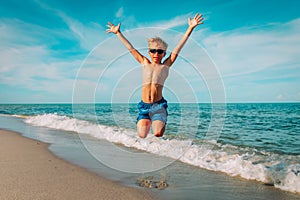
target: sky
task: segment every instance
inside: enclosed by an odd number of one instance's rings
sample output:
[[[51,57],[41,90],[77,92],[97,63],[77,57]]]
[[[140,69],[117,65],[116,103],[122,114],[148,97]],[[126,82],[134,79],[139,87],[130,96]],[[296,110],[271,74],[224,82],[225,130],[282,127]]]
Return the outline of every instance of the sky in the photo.
[[[141,95],[141,68],[114,34],[105,33],[107,21],[117,24],[121,21],[121,30],[135,48],[148,57],[147,48],[147,38],[157,36],[162,37],[169,45],[167,53],[171,52],[186,30],[188,18],[199,12],[203,14],[204,24],[196,27],[172,68],[165,84],[164,95],[171,102],[300,102],[300,27],[300,1],[296,0],[203,0],[191,1],[169,0],[159,1],[155,0],[149,1],[120,0],[112,1],[52,0],[1,0],[0,9],[0,103],[82,103],[105,102],[138,102]]]

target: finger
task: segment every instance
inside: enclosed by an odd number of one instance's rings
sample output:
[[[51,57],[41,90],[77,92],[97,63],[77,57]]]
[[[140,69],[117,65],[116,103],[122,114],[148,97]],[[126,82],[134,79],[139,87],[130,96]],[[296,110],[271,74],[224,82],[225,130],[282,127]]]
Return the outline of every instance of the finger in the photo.
[[[199,14],[198,12],[196,19],[198,19],[202,18],[202,14]]]
[[[197,23],[199,24],[203,24],[205,22],[202,20]]]
[[[201,24],[205,23],[203,22],[204,18],[202,18],[196,23]]]
[[[200,20],[202,18],[202,14],[199,15],[199,13],[195,19],[198,20]]]
[[[110,29],[108,29],[107,28],[106,33],[113,33],[115,32]]]
[[[203,21],[205,19],[201,17],[202,18],[200,18],[196,21]]]
[[[113,27],[115,25],[113,23],[109,22],[108,25],[109,27]]]

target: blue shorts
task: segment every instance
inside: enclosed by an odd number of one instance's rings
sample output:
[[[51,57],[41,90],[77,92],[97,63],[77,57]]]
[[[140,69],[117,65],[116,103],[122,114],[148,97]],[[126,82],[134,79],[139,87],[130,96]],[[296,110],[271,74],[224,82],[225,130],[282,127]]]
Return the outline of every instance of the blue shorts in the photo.
[[[139,114],[137,118],[137,122],[142,119],[149,119],[152,121],[158,120],[163,122],[166,123],[167,121],[167,114],[168,116],[167,110],[168,104],[167,106],[167,102],[163,97],[162,99],[156,102],[152,103],[144,103],[142,100],[138,105]]]

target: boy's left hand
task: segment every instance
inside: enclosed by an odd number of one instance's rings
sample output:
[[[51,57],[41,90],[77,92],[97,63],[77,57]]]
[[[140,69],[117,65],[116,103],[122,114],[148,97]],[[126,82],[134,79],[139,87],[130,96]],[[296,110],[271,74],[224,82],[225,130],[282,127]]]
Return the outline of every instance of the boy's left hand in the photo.
[[[202,18],[202,14],[198,14],[198,12],[194,17],[193,19],[189,18],[188,19],[188,23],[189,27],[193,28],[200,24],[201,24],[205,23],[203,22],[204,18]]]

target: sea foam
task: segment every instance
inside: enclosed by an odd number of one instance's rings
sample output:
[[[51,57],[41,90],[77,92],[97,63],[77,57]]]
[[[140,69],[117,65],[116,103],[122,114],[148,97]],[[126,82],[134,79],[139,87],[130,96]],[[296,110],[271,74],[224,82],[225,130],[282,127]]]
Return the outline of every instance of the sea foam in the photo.
[[[134,148],[151,153],[179,160],[185,163],[209,170],[223,172],[231,176],[239,176],[251,180],[256,180],[290,192],[300,193],[300,156],[285,155],[281,155],[268,152],[264,152],[249,148],[245,148],[228,145],[220,144],[215,141],[194,141],[190,139],[183,140],[176,138],[168,139],[168,136],[162,139],[153,139],[153,137],[149,137],[145,139],[141,139],[137,137],[135,131],[111,126],[107,126],[73,118],[66,116],[62,116],[55,114],[45,114],[25,118],[24,121],[29,124],[36,126],[40,126],[67,131],[72,131],[81,134],[86,134],[93,137],[124,145],[124,146]],[[214,148],[210,148],[212,144]]]

